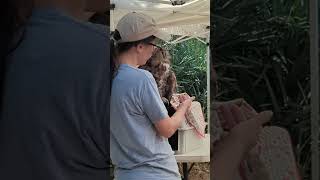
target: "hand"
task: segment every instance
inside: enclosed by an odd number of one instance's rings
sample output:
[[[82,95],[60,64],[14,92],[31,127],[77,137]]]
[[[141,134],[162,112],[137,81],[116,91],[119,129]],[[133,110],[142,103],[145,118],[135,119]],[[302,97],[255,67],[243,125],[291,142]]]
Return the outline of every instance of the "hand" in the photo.
[[[177,95],[172,98],[170,102],[170,103],[175,110],[177,110],[181,108],[182,107],[186,108],[186,110],[190,107],[192,102],[195,98],[196,97],[190,97],[187,93],[183,93],[178,95]]]
[[[179,95],[179,101],[182,102],[190,98],[190,97],[187,93],[183,93]]]
[[[235,126],[243,121],[247,120],[247,116],[248,117],[245,113],[247,112],[243,112],[242,108],[240,108],[238,104],[234,103],[224,103],[220,105],[217,111],[222,128],[227,131],[231,130]]]
[[[256,145],[258,138],[260,131],[261,133],[262,125],[266,123],[271,119],[273,115],[272,111],[263,111],[252,118],[248,120],[244,121],[242,121],[233,128],[231,130],[229,135],[230,135],[237,139],[242,146],[244,151],[247,152],[253,148]],[[233,113],[233,116],[240,117],[241,117],[240,111],[239,109],[235,109],[232,113]]]
[[[245,119],[250,119],[254,116],[258,114],[255,109],[244,100],[243,100],[241,104],[240,105],[241,110],[245,116],[247,118]]]
[[[191,107],[192,102],[195,98],[196,97],[191,97],[188,95],[183,95],[182,99],[181,97],[182,100],[180,104],[177,108],[177,109],[184,108],[187,110]]]
[[[216,109],[220,120],[222,122],[220,122],[223,128],[223,129],[227,130],[227,131],[231,129],[242,121],[247,120],[258,114],[244,99],[240,98],[241,99],[236,99],[231,101],[223,102],[218,102],[214,104],[214,109]],[[235,107],[239,107],[241,112],[240,115],[241,113],[240,117],[233,117],[231,112],[234,111]]]

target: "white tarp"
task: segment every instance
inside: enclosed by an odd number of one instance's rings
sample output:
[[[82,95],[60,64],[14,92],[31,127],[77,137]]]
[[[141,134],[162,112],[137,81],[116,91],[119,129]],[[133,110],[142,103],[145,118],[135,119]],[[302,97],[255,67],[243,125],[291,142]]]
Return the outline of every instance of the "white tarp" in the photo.
[[[169,0],[111,0],[111,4],[115,4],[115,8],[110,11],[110,24],[111,30],[114,30],[115,26],[120,18],[124,15],[129,12],[141,12],[146,14],[154,18],[159,26],[161,28],[168,33],[175,35],[187,36],[207,38],[209,33],[210,17],[210,0],[183,0],[186,2],[182,5],[173,6]]]

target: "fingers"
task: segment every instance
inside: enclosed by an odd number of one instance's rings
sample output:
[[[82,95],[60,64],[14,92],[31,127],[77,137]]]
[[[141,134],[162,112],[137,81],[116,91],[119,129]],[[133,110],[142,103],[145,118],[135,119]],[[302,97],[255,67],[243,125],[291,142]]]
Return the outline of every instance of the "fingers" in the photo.
[[[239,107],[235,105],[231,105],[230,108],[231,111],[233,116],[236,123],[237,124],[246,120],[246,118],[244,114]]]
[[[242,98],[237,98],[239,99],[235,99],[228,102],[229,103],[234,104],[239,106],[242,105],[243,101],[244,102],[246,101]]]
[[[189,98],[184,101],[188,104],[189,107],[191,107],[192,101],[196,98],[194,97],[189,97]]]
[[[249,111],[253,113],[257,114],[256,110],[250,105],[245,101],[244,101],[242,105],[244,107]]]
[[[252,118],[258,120],[258,122],[261,126],[266,123],[270,121],[273,115],[273,112],[271,111],[265,111],[261,112],[257,115],[254,117]]]
[[[223,120],[222,125],[225,129],[231,129],[237,124],[246,120],[246,118],[244,114],[238,106],[234,104],[225,104],[227,105],[222,105],[220,109],[220,119]]]
[[[196,98],[193,96],[191,97],[186,93],[183,93],[179,95],[179,98],[180,102],[185,102],[183,101],[187,100],[191,98],[191,101],[192,101]]]
[[[217,114],[221,122],[220,122],[223,128],[223,129],[227,131],[232,129],[238,124],[243,124],[241,123],[247,120],[250,120],[247,125],[241,125],[244,126],[249,126],[252,128],[248,128],[254,136],[257,136],[262,128],[263,125],[271,120],[273,113],[272,111],[264,111],[260,113],[257,113],[254,108],[251,107],[244,99],[240,98],[241,99],[232,100],[232,103],[229,102],[219,103],[216,109]]]
[[[250,105],[247,106],[245,102],[244,104],[240,106],[241,111],[242,111],[246,118],[246,119],[250,119],[258,114],[253,108],[252,109],[248,107],[248,106],[252,107]]]
[[[188,100],[186,93],[183,93],[179,95],[179,101],[182,102],[184,102],[187,98]]]
[[[186,106],[189,108],[191,107],[192,102],[195,98],[196,97],[185,96],[185,100],[181,102],[181,105]]]
[[[220,121],[221,119],[221,124],[224,129],[229,130],[231,129],[237,124],[234,118],[233,114],[230,109],[230,106],[229,106],[225,104],[223,105],[221,105],[218,111],[217,110],[219,117]]]
[[[194,96],[190,97],[187,93],[181,93],[183,94],[179,94],[171,99],[170,103],[172,107],[176,110],[180,108],[178,107],[185,106],[190,107],[193,100],[195,100],[195,97]]]

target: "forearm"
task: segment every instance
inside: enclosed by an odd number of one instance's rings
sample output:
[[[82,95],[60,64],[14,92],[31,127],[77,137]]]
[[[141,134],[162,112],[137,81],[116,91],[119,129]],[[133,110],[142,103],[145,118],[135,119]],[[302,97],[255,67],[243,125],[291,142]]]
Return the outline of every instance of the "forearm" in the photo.
[[[187,107],[180,107],[180,108],[176,110],[176,111],[171,117],[166,120],[167,121],[165,130],[166,128],[166,130],[164,134],[161,134],[168,138],[172,136],[181,125],[184,120],[185,122],[185,114],[187,110]]]
[[[229,134],[229,135],[225,137],[213,147],[213,172],[213,176],[214,180],[233,180],[235,176],[237,169],[239,166],[244,155],[245,151],[244,145],[242,145],[238,140],[237,142],[237,137],[232,134]]]
[[[182,107],[176,110],[176,111],[171,118],[172,119],[171,123],[172,121],[171,125],[174,131],[176,131],[181,125],[184,120],[185,122],[185,116],[187,109],[187,107]]]
[[[168,117],[155,123],[155,126],[159,134],[167,138],[171,137],[181,125],[182,123],[185,119],[185,115],[190,106],[192,101],[195,98],[189,98],[189,99],[185,101],[177,108],[175,113],[170,117]]]

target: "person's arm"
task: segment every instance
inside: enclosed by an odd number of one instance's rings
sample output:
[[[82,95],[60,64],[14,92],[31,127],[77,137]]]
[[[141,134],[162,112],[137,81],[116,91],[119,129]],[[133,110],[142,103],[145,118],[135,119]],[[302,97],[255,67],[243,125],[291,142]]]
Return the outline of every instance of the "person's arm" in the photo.
[[[150,73],[146,73],[148,78],[143,81],[141,93],[141,104],[139,105],[143,110],[150,120],[154,125],[156,130],[159,135],[167,138],[171,137],[174,133],[180,126],[183,120],[185,120],[185,114],[191,105],[192,100],[194,100],[194,97],[191,97],[185,93],[184,95],[179,96],[181,104],[176,108],[176,112],[170,117],[162,100],[159,93],[157,85],[153,77]]]
[[[169,117],[166,118],[156,122],[155,125],[156,128],[159,134],[167,138],[171,137],[175,132],[181,125],[181,124],[185,119],[185,114],[191,105],[192,101],[194,98],[195,97],[191,97],[183,102],[177,109],[173,116]]]
[[[236,174],[238,168],[241,162],[246,151],[244,144],[239,141],[237,137],[233,134],[230,134],[225,137],[219,142],[215,144],[213,151],[213,155],[212,159],[211,159],[213,163],[212,167],[212,171],[213,180],[233,180]]]
[[[237,169],[239,166],[241,161],[247,152],[256,144],[262,125],[269,121],[273,114],[271,111],[264,111],[255,116],[251,119],[246,121],[240,120],[238,125],[231,129],[230,133],[217,143],[213,148],[213,158],[212,175],[215,180],[233,180]],[[236,108],[232,112],[233,117],[236,118],[242,117],[239,113],[240,110]]]

